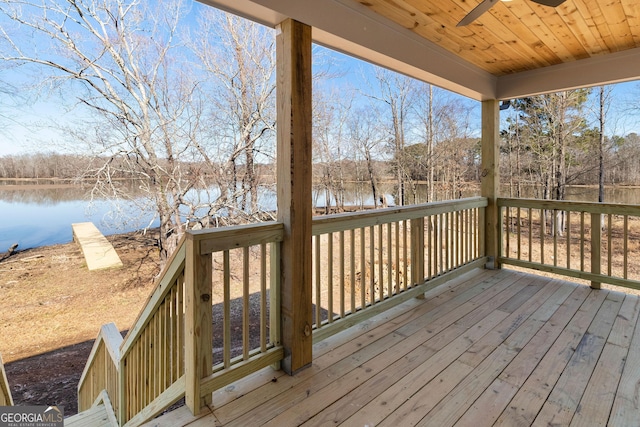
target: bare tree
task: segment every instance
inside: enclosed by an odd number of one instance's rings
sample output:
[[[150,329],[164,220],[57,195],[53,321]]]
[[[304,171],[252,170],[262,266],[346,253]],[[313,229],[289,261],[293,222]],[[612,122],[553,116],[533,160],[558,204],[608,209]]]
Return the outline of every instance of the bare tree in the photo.
[[[589,89],[579,89],[553,94],[541,95],[515,101],[515,108],[520,115],[517,123],[518,127],[510,130],[518,132],[519,139],[525,145],[524,150],[531,156],[530,171],[537,174],[543,188],[543,198],[562,200],[566,199],[566,188],[571,178],[569,173],[575,157],[575,148],[580,135],[587,131],[586,122],[583,112],[583,108],[589,93]],[[557,220],[551,222],[552,226],[558,226],[552,231],[559,235],[563,234],[565,215],[564,211],[559,211]]]
[[[210,124],[211,138],[219,142],[217,152],[220,167],[216,176],[222,195],[230,207],[238,209],[237,215],[252,216],[259,212],[258,195],[260,184],[255,161],[272,161],[274,157],[275,115],[275,35],[272,30],[234,15],[222,13],[212,8],[206,8],[200,18],[200,29],[195,40],[189,43],[201,63],[211,87],[204,90],[208,93],[207,102],[214,106]]]
[[[613,152],[617,174],[611,178],[615,180],[617,175],[617,182],[621,182],[627,184],[640,184],[640,162],[637,161],[640,156],[640,134],[632,133],[623,138],[617,139]]]
[[[435,201],[439,196],[452,197],[457,197],[455,189],[461,185],[461,181],[456,179],[466,175],[468,166],[463,160],[468,157],[462,154],[468,147],[457,147],[456,143],[462,141],[470,141],[471,121],[474,109],[472,104],[454,96],[450,93],[429,85],[423,85],[423,89],[417,92],[412,108],[420,124],[419,139],[424,142],[424,155],[416,157],[424,160],[421,166],[425,172],[420,178],[426,180],[428,186],[427,193],[427,201]],[[448,194],[436,192],[436,179],[443,190],[449,190]],[[450,163],[455,158],[459,158],[462,163],[456,166]],[[416,156],[412,154],[414,161]],[[454,170],[458,171],[452,174]]]
[[[396,183],[396,193],[397,197],[396,204],[401,205],[406,204],[405,185],[407,171],[403,168],[402,155],[404,149],[408,142],[406,137],[407,129],[410,125],[410,114],[412,110],[412,104],[415,100],[416,81],[408,77],[380,68],[376,68],[375,77],[378,84],[377,93],[367,94],[372,99],[381,103],[386,107],[388,115],[386,120],[390,120],[390,126],[388,131],[394,160],[393,167]]]
[[[325,205],[325,212],[328,213],[333,202],[339,211],[344,210],[345,176],[344,166],[350,160],[345,145],[347,138],[347,121],[351,115],[351,96],[341,96],[337,93],[329,89],[324,91],[315,91],[313,102],[314,118],[313,122],[314,166],[315,180],[324,193]]]
[[[428,102],[426,126],[427,136],[427,149],[429,177],[428,180],[428,191],[427,202],[431,202],[434,201],[435,194],[434,183],[434,169],[435,165],[434,158],[434,145],[435,141],[434,128],[433,85],[429,84],[428,87]]]
[[[254,64],[252,56],[245,56],[244,46],[263,34],[242,33],[243,23],[234,21],[225,15],[208,16],[202,23],[205,33],[221,22],[227,22],[218,34],[227,34],[227,30],[238,29],[229,34],[230,40],[217,40],[221,54],[211,54],[213,48],[201,53],[226,58],[229,46],[235,55],[228,61],[240,64],[239,73],[220,75],[217,86],[226,88],[227,104],[212,104],[204,85],[207,75],[198,72],[202,67],[189,61],[194,58],[185,47],[182,23],[188,8],[179,0],[148,2],[137,0],[35,0],[13,1],[3,0],[0,4],[0,13],[14,25],[0,28],[1,59],[38,73],[43,86],[55,87],[76,98],[76,108],[90,112],[94,120],[69,135],[87,143],[94,160],[85,174],[96,181],[92,194],[152,207],[160,221],[160,251],[163,258],[172,252],[185,229],[226,220],[232,210],[241,211],[249,205],[255,213],[257,202],[257,181],[254,167],[257,139],[273,127],[273,120],[266,119],[263,113],[273,90],[273,61]],[[220,164],[218,151],[226,137],[232,138],[234,151],[225,155],[237,167],[236,159],[242,155],[244,163],[243,186],[250,189],[236,209],[237,198],[209,185],[215,166]],[[124,174],[137,179],[143,198],[129,191],[114,178]],[[235,106],[236,120],[210,121],[219,117],[223,107]],[[244,108],[255,102],[261,102],[259,113]],[[260,84],[266,87],[256,99],[251,91]],[[28,31],[33,37],[20,36]]]
[[[160,250],[166,255],[171,252],[181,232],[177,209],[181,198],[192,185],[185,182],[177,164],[176,154],[185,148],[176,146],[176,132],[183,132],[186,103],[180,103],[194,90],[195,84],[170,67],[178,23],[182,13],[181,4],[162,4],[153,12],[145,10],[145,4],[139,2],[95,1],[70,1],[63,2],[1,2],[0,12],[20,26],[22,31],[31,31],[35,36],[35,40],[48,40],[52,45],[47,49],[38,49],[24,37],[12,37],[6,28],[2,28],[3,44],[3,60],[35,66],[46,73],[42,80],[61,87],[65,85],[78,95],[77,104],[90,109],[108,123],[107,132],[96,135],[102,153],[126,159],[131,169],[137,171],[149,196],[154,199],[161,224]],[[97,181],[94,191],[126,197],[111,179],[111,160],[91,171]]]
[[[605,130],[607,122],[607,116],[609,108],[611,104],[612,88],[611,86],[600,86],[598,89],[598,144],[598,202],[603,203],[605,200],[605,194],[604,190],[605,184],[605,162],[610,147],[605,134]]]
[[[379,184],[379,177],[375,165],[375,159],[380,157],[384,138],[384,134],[380,128],[379,118],[379,113],[377,113],[370,108],[364,108],[357,111],[350,117],[349,124],[349,138],[354,149],[363,156],[366,165],[367,175],[372,192],[374,207],[386,207],[387,203],[386,196],[380,191]]]

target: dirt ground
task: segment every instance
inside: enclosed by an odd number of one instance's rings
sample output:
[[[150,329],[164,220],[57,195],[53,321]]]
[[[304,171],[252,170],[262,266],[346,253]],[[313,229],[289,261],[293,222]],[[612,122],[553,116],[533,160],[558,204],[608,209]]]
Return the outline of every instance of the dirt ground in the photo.
[[[77,385],[95,338],[102,324],[113,322],[124,333],[132,324],[153,287],[153,278],[160,272],[154,235],[131,234],[106,237],[111,241],[124,264],[124,268],[101,271],[88,271],[84,258],[77,244],[72,243],[26,250],[0,262],[0,348],[15,405],[64,405],[66,416],[77,412]]]

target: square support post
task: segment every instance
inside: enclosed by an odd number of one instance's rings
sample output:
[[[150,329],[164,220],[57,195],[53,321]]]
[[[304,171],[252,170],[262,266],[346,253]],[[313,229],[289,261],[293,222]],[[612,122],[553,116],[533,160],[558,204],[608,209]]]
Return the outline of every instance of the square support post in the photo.
[[[487,100],[482,102],[482,113],[481,188],[481,196],[488,198],[488,205],[485,209],[484,221],[484,233],[480,237],[484,242],[484,254],[489,257],[488,268],[501,268],[498,259],[500,252],[500,229],[501,225],[500,214],[497,202],[499,191],[499,100]]]
[[[311,27],[288,18],[278,26],[276,39],[277,73],[277,219],[284,224],[284,237],[281,247],[281,342],[284,348],[283,369],[291,375],[310,365],[312,361],[312,145],[312,110]]]
[[[185,390],[185,402],[187,406],[194,415],[198,414],[201,408],[212,403],[211,395],[201,395],[201,380],[212,374],[213,362],[213,317],[211,296],[212,290],[212,254],[201,254],[200,241],[192,234],[188,232],[186,239],[185,290],[185,375],[186,379]]]

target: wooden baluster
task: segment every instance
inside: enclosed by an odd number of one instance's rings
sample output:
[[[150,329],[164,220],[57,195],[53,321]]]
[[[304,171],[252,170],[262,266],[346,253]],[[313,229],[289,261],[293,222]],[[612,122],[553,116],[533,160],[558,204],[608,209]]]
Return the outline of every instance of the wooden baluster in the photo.
[[[596,274],[600,274],[601,270],[601,214],[597,213],[591,213],[591,273]],[[594,289],[600,289],[602,284],[598,281],[591,281],[591,287]]]
[[[328,264],[327,271],[328,275],[327,286],[327,300],[328,322],[329,324],[333,322],[333,276],[334,272],[333,265],[334,256],[333,251],[333,233],[328,233],[327,237],[328,239],[327,253],[328,259]]]
[[[250,340],[250,318],[249,314],[250,308],[249,301],[250,293],[249,278],[250,280],[249,251],[249,247],[243,247],[243,299],[242,297],[243,304],[243,315],[242,336],[243,360],[249,360]]]
[[[345,234],[342,229],[339,234],[339,243],[340,247],[339,252],[340,284],[340,318],[345,318]]]
[[[424,272],[424,218],[412,219],[410,224],[411,232],[411,266],[412,264],[411,273],[411,284],[414,285],[422,283],[425,279]]]
[[[365,247],[365,243],[366,238],[365,234],[365,228],[360,228],[360,283],[361,309],[365,309],[366,305],[366,266]]]
[[[567,261],[566,266],[569,269],[571,269],[571,219],[570,221],[571,215],[571,211],[567,210],[565,214],[566,214],[566,257]]]
[[[623,220],[623,278],[628,280],[628,226],[629,228],[628,221],[628,215],[624,215]]]
[[[270,336],[269,340],[272,345],[277,346],[281,345],[281,274],[280,270],[281,266],[281,242],[275,242],[270,244],[270,280],[269,291],[270,303],[269,307],[270,309],[269,318],[270,326],[269,330]],[[281,360],[271,365],[274,370],[281,370]]]
[[[356,295],[355,280],[356,273],[355,250],[355,230],[351,228],[350,233],[350,278],[351,276],[350,285],[350,296],[351,294],[350,303],[350,309],[351,313],[356,313]]]
[[[608,276],[612,277],[612,214],[608,214],[607,229],[607,272]]]
[[[265,352],[267,349],[267,299],[267,248],[266,243],[261,243],[260,248],[260,346],[261,352]]]
[[[316,328],[322,328],[321,308],[322,310],[322,300],[321,296],[322,294],[321,277],[322,273],[321,264],[321,235],[316,235],[318,236],[314,236],[315,246],[315,304],[315,316]]]
[[[580,271],[585,271],[585,253],[584,249],[585,243],[585,213],[583,210],[580,215]]]

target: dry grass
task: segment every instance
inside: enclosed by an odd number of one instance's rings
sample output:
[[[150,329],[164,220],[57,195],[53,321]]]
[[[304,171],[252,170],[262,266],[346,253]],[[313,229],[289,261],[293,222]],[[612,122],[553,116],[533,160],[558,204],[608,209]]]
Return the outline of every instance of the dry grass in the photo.
[[[113,321],[120,330],[128,329],[148,296],[153,284],[153,278],[159,270],[155,249],[149,237],[123,235],[109,237],[124,264],[124,268],[101,271],[88,271],[79,246],[73,243],[44,247],[23,251],[0,263],[0,325],[1,331],[0,352],[6,363],[95,338],[102,325]]]
[[[519,221],[515,209],[511,211],[512,217],[509,223],[509,235],[504,237],[502,244],[503,254],[511,258],[581,271],[591,272],[591,227],[589,214],[583,217],[577,213],[572,213],[568,221],[569,225],[561,235],[554,235],[549,220],[544,230],[540,229],[539,215],[534,211],[530,219],[526,210],[522,210]],[[640,281],[640,217],[628,217],[626,225],[623,216],[612,215],[605,217],[601,233],[600,258],[601,273],[610,276]],[[638,290],[610,285],[602,285],[607,288],[619,290],[629,293],[640,294]],[[589,284],[586,280],[570,278],[574,282]],[[555,276],[550,273],[537,272],[538,274]]]

